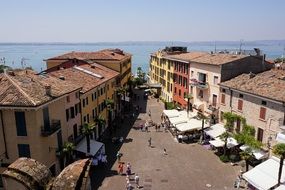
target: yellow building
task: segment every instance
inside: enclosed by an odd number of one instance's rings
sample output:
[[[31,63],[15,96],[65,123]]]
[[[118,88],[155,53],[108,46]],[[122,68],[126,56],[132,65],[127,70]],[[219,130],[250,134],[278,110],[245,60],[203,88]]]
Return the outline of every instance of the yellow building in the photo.
[[[152,84],[159,84],[162,86],[161,93],[161,98],[166,101],[168,102],[172,102],[173,100],[173,91],[174,87],[173,80],[174,66],[173,61],[167,58],[166,54],[162,51],[159,51],[152,54],[151,53],[150,64],[150,70],[149,75],[150,81],[148,81]]]
[[[7,73],[0,74],[0,142],[0,159],[1,157],[0,175],[6,168],[6,167],[20,157],[30,157],[38,160],[50,168],[51,172],[55,174],[59,172],[63,167],[64,159],[58,156],[65,142],[74,135],[74,130],[72,125],[81,125],[80,120],[76,120],[77,115],[80,119],[80,112],[78,111],[79,95],[80,88],[69,82],[46,75],[36,75],[32,70],[22,70],[20,71],[10,71]],[[70,119],[66,117],[66,110],[74,110]]]
[[[50,75],[68,81],[82,88],[80,92],[81,110],[81,119],[82,123],[95,124],[95,119],[100,116],[106,121],[106,128],[108,123],[108,115],[106,107],[106,100],[108,99],[113,100],[114,104],[116,104],[115,88],[119,82],[119,73],[113,70],[92,61],[87,62],[82,60],[77,60],[77,66],[70,67],[72,64],[73,60],[71,61],[67,61],[59,65],[59,67],[54,67],[45,71]],[[94,135],[96,140],[105,130],[105,126],[97,126]],[[112,113],[112,121],[115,115],[115,109]]]
[[[47,65],[47,69],[49,69],[53,67],[56,67],[63,63],[67,61],[74,61],[70,64],[75,65],[78,63],[78,60],[92,61],[116,71],[120,73],[120,86],[126,86],[129,79],[130,79],[131,75],[131,58],[132,58],[131,54],[121,51],[123,50],[117,49],[104,49],[106,50],[102,50],[94,52],[71,52],[45,60]]]

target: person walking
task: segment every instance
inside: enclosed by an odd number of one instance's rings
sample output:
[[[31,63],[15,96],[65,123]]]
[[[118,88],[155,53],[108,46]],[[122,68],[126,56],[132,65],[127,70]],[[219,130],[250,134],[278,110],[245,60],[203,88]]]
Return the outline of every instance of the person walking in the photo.
[[[151,117],[151,110],[149,110],[149,117]]]
[[[123,153],[117,152],[117,156],[116,154],[118,162],[122,161],[121,160],[122,154]]]
[[[138,174],[135,174],[134,180],[135,180],[136,187],[139,189],[140,188],[139,183],[139,178]]]
[[[127,171],[126,169],[127,176],[130,176],[131,174],[131,166],[129,162],[127,164]]]
[[[151,139],[152,141],[151,136],[148,141],[149,145],[150,148],[151,146]]]
[[[166,149],[164,147],[163,154],[166,155],[167,155]]]

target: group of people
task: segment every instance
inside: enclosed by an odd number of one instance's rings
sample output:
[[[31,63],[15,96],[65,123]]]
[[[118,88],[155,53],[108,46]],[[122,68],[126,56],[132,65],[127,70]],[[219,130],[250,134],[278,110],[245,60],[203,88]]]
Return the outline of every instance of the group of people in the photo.
[[[129,190],[133,189],[133,187],[130,181],[130,178],[132,174],[131,165],[128,161],[126,168],[126,189]],[[124,173],[124,162],[120,162],[118,159],[118,173],[121,175],[125,174]],[[135,182],[136,187],[139,188],[140,188],[139,183],[139,178],[138,174],[135,174],[134,180]]]

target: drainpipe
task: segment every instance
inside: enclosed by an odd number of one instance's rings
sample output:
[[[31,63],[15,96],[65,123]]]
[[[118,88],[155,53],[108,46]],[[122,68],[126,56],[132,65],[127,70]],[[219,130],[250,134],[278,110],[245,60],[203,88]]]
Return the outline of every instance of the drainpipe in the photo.
[[[232,100],[233,92],[230,88],[230,108],[232,114]]]
[[[5,152],[6,159],[10,159],[9,158],[7,150],[7,146],[6,137],[4,125],[3,118],[3,114],[1,109],[0,111],[1,123],[2,127],[3,137],[4,142]]]

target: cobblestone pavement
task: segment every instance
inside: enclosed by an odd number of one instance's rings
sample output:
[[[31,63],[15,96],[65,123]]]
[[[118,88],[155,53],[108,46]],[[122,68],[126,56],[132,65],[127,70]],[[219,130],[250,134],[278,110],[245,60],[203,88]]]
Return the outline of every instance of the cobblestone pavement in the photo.
[[[194,190],[213,189],[217,190],[228,189],[234,189],[233,184],[240,170],[239,166],[234,166],[222,163],[216,155],[211,151],[198,144],[182,144],[175,142],[170,133],[166,132],[156,132],[152,127],[149,132],[143,132],[133,127],[130,131],[125,133],[127,136],[123,145],[117,148],[123,153],[122,161],[126,163],[130,162],[132,166],[132,172],[137,173],[140,177],[140,189],[149,190]],[[126,189],[126,176],[117,175],[116,171],[118,166],[113,154],[111,164],[107,171],[99,170],[97,175],[101,176],[100,171],[105,175],[98,187],[101,190],[115,190]],[[133,126],[138,126],[146,120],[150,119],[148,115],[150,109],[153,122],[160,122],[160,118],[163,108],[163,104],[155,99],[151,99],[147,101],[147,106],[143,108],[143,102],[141,99],[134,103],[137,105],[141,103],[142,110]],[[152,137],[152,147],[148,147],[148,139]],[[167,151],[167,155],[162,154],[164,147]],[[134,175],[131,178],[131,183],[134,183],[133,179]]]

